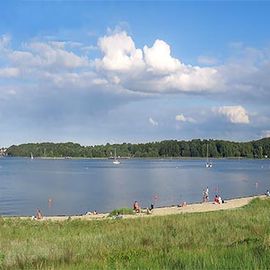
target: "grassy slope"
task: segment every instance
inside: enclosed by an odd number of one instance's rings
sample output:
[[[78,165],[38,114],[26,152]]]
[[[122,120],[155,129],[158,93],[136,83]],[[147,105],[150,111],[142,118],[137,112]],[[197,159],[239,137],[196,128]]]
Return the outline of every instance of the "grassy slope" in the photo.
[[[184,214],[162,217],[158,217],[124,220],[48,222],[24,221],[16,219],[0,219],[0,269],[148,269],[265,269],[270,267],[270,200],[262,200],[256,199],[247,206],[241,209],[198,214]]]

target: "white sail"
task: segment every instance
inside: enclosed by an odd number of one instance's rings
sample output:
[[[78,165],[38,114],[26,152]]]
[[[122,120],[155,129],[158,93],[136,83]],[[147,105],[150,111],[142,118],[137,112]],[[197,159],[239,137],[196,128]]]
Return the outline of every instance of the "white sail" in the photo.
[[[115,151],[114,157],[113,164],[117,165],[121,163],[120,162],[117,158],[116,155],[116,148],[114,149]]]
[[[211,162],[209,162],[208,157],[208,143],[207,146],[207,160],[206,165],[205,163],[206,168],[211,168],[213,166]]]

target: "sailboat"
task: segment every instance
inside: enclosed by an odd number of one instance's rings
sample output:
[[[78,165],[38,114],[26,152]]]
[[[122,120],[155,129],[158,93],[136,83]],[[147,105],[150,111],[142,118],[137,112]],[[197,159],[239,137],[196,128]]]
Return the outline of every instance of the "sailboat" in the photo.
[[[208,156],[208,143],[207,146],[207,160],[206,165],[205,163],[206,168],[210,168],[214,165],[210,162],[209,163]]]
[[[120,161],[117,159],[116,154],[116,148],[113,150],[115,150],[114,153],[115,151],[114,156],[113,164],[118,165],[120,164]]]
[[[32,161],[34,158],[32,152],[31,153],[30,159],[31,157]]]

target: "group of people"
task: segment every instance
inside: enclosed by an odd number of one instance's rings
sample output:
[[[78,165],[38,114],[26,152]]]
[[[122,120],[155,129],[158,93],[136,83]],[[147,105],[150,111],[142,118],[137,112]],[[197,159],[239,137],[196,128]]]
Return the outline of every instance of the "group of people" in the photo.
[[[203,202],[209,202],[209,189],[207,186],[206,189],[203,190]],[[214,200],[214,204],[220,204],[224,203],[224,199],[223,201],[220,195],[215,195]]]
[[[203,202],[209,202],[209,189],[207,186],[206,189],[203,190]],[[135,213],[141,213],[141,208],[138,202],[139,201],[135,201],[133,205],[133,209]],[[43,215],[40,209],[37,209],[36,214],[37,215],[33,216],[33,219],[39,220],[43,218]],[[220,204],[224,203],[224,200],[222,200],[221,196],[217,195],[215,195],[214,200],[214,204]],[[146,209],[146,213],[148,214],[152,214],[151,213],[154,208],[154,204],[151,204],[149,208]],[[178,207],[182,207],[187,205],[186,201],[182,203],[178,205]],[[268,189],[265,194],[266,196],[270,197],[270,192]],[[97,213],[96,209],[92,214],[97,214]]]
[[[133,205],[133,209],[135,212],[136,213],[141,213],[141,208],[138,202],[139,201],[135,201]],[[147,214],[151,214],[153,209],[154,209],[154,204],[151,204],[150,207],[147,208],[146,211]]]
[[[224,199],[223,201],[222,198],[220,196],[216,195],[215,195],[214,202],[214,204],[220,204],[224,203]]]
[[[203,202],[208,202],[209,200],[209,189],[207,186],[206,189],[203,190]],[[141,213],[141,208],[138,202],[139,201],[135,201],[133,205],[133,209],[135,213]],[[32,218],[38,220],[43,219],[43,215],[40,209],[37,209],[35,216]],[[224,200],[222,200],[221,196],[217,195],[215,195],[214,200],[214,204],[220,204],[224,203]],[[153,209],[154,209],[154,204],[151,204],[149,208],[146,209],[146,213],[149,214],[151,214]],[[177,206],[180,207],[187,206],[187,203],[185,202],[182,203]],[[270,192],[268,189],[265,194],[266,196],[270,197]],[[96,209],[93,213],[89,212],[86,214],[92,214],[96,215],[97,213]]]

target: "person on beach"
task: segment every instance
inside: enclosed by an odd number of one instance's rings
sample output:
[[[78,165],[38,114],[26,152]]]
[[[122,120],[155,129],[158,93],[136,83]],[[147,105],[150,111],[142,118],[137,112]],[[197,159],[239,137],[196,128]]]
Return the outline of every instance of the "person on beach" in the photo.
[[[205,201],[208,202],[209,200],[209,192],[208,185],[205,191]]]
[[[219,204],[222,204],[223,202],[223,201],[219,195],[218,198]]]
[[[176,206],[179,207],[183,207],[187,206],[187,202],[185,201]]]
[[[141,211],[139,204],[137,201],[135,201],[133,206],[133,210],[137,213],[140,213]]]
[[[205,189],[203,189],[203,202],[208,202],[209,200],[209,191],[208,187]]]
[[[218,195],[215,195],[214,202],[214,204],[219,204],[219,200]]]
[[[35,219],[39,220],[43,218],[43,216],[40,210],[41,209],[37,209],[35,217]]]
[[[52,198],[48,198],[48,208],[51,208],[52,206],[52,202],[53,202]]]
[[[115,219],[123,219],[123,215],[119,214],[121,213],[119,212],[118,211],[115,217]]]
[[[203,188],[203,202],[206,202],[206,192]]]
[[[268,189],[265,194],[266,196],[270,197],[270,193]]]
[[[224,199],[223,201],[221,197],[222,196],[216,195],[214,199],[214,204],[220,204],[224,203]]]

